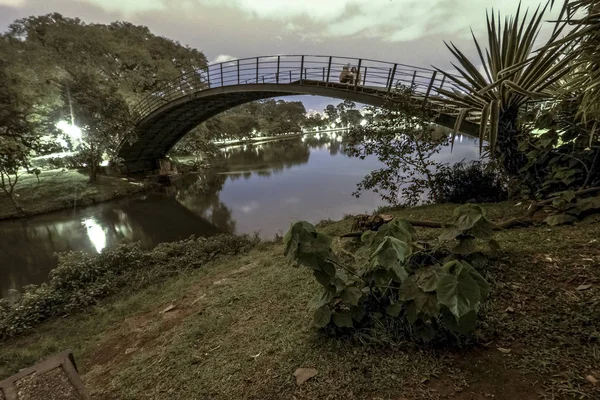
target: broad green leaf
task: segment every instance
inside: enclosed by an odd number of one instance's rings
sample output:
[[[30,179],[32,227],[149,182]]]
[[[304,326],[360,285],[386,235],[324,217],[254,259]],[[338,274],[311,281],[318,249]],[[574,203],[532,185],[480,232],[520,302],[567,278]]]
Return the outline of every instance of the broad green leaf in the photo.
[[[555,226],[559,225],[568,224],[575,222],[579,219],[571,215],[561,214],[556,215],[549,216],[543,221],[546,223],[551,226]]]
[[[493,230],[495,225],[484,218],[481,218],[473,227],[466,232],[467,233],[479,239],[484,240],[491,240],[494,234]]]
[[[334,294],[329,291],[325,289],[323,289],[318,293],[316,294],[310,302],[309,305],[311,308],[318,309],[329,304],[333,300],[334,296]]]
[[[381,266],[386,270],[390,270],[397,265],[402,264],[411,253],[411,247],[406,243],[393,237],[387,236],[372,255],[372,262],[375,262],[374,266]]]
[[[442,320],[447,327],[454,332],[466,335],[470,334],[476,329],[477,311],[470,311],[458,319],[445,307],[442,307],[441,313],[442,315]]]
[[[285,254],[288,259],[293,262],[297,262],[311,269],[320,270],[324,262],[332,253],[330,246],[331,244],[331,238],[326,235],[317,233],[313,225],[305,221],[300,221],[293,224],[288,232],[284,237],[285,250]]]
[[[416,275],[412,275],[405,279],[402,283],[398,291],[399,299],[402,301],[407,301],[414,300],[420,290],[416,283]]]
[[[316,271],[312,272],[315,278],[320,284],[326,288],[328,288],[332,280],[332,276],[329,275],[321,271],[316,270]]]
[[[350,304],[354,306],[358,305],[359,302],[363,294],[361,290],[359,288],[352,286],[351,286],[343,290],[341,294],[341,299],[346,303]]]
[[[444,266],[446,273],[441,275],[438,284],[437,290],[438,302],[446,306],[458,320],[464,315],[473,310],[478,309],[481,296],[481,292],[477,283],[471,275],[469,271],[472,267],[456,262],[450,262]]]
[[[470,204],[466,204],[457,208],[454,211],[455,219],[452,224],[458,229],[462,231],[465,231],[472,228],[485,214],[484,210],[479,206]]]
[[[326,274],[331,277],[334,277],[336,274],[336,268],[334,264],[330,262],[326,262],[322,264],[322,271]]]
[[[582,219],[580,223],[583,224],[591,224],[595,223],[600,222],[600,213],[596,214],[593,214],[589,215]]]
[[[396,218],[386,224],[382,225],[376,233],[371,237],[369,242],[370,246],[378,245],[385,240],[386,237],[392,237],[409,244],[412,240],[412,236],[415,232],[414,227],[407,222],[398,218]]]
[[[387,306],[386,311],[387,314],[393,317],[398,317],[403,308],[403,304],[399,302],[396,302]]]
[[[341,328],[345,327],[352,328],[353,326],[352,315],[350,311],[343,311],[345,312],[340,312],[333,314],[333,321],[336,326]]]
[[[317,309],[314,314],[313,321],[313,325],[318,328],[324,328],[330,322],[331,318],[331,311],[329,307],[330,306],[325,305]]]
[[[390,272],[391,272],[391,279],[397,282],[402,282],[406,279],[407,279],[409,275],[405,268],[405,267],[399,265],[395,265]]]
[[[417,281],[416,280],[417,286],[425,292],[432,292],[436,290],[438,282],[438,274],[435,268],[431,267],[424,267],[426,268],[421,268],[416,271]]]
[[[479,287],[480,291],[481,299],[482,301],[486,299],[488,296],[490,292],[490,287],[486,280],[473,268],[472,267],[469,271],[470,274],[477,283]]]
[[[583,212],[591,210],[596,210],[600,209],[600,196],[596,197],[591,197],[578,200],[575,204],[579,212]]]
[[[416,309],[418,313],[423,313],[429,316],[434,316],[438,315],[439,307],[436,293],[427,293],[420,291],[415,298],[414,302]]]
[[[451,250],[455,254],[466,255],[472,253],[476,251],[476,241],[474,237],[464,237],[460,239],[459,238],[459,243]]]
[[[446,229],[443,232],[439,237],[440,242],[441,241],[448,241],[453,240],[458,236],[462,233],[461,232],[458,228],[454,226],[451,226]]]

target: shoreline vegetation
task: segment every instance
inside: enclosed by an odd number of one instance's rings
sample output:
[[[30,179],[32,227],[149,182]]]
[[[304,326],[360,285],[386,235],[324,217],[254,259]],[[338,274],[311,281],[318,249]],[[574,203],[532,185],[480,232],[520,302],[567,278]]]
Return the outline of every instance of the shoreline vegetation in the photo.
[[[4,220],[28,217],[68,209],[80,208],[129,196],[149,190],[154,186],[150,183],[123,177],[118,177],[103,175],[99,175],[96,182],[90,185],[88,175],[77,170],[53,169],[55,170],[43,170],[37,178],[34,174],[25,174],[21,176],[15,189],[16,199],[25,212],[19,212],[7,196],[3,192],[0,198],[0,221]]]
[[[88,257],[74,252],[64,256],[50,283],[27,292],[14,304],[1,303],[0,380],[47,356],[68,348],[73,350],[86,386],[95,398],[127,399],[152,398],[188,399],[199,396],[214,399],[316,399],[466,399],[483,398],[532,400],[541,397],[594,399],[598,394],[597,380],[600,368],[600,250],[596,238],[600,237],[600,223],[550,227],[541,225],[499,231],[495,234],[501,250],[490,256],[490,264],[478,270],[490,284],[491,294],[481,310],[476,333],[462,345],[424,344],[386,338],[367,340],[365,335],[350,334],[334,337],[311,328],[312,312],[307,306],[318,286],[309,272],[287,265],[280,237],[268,242],[245,236],[224,235],[162,244],[147,252],[129,244]],[[450,222],[455,205],[443,204],[387,211],[396,218]],[[333,247],[349,246],[354,239],[341,239],[341,235],[353,230],[353,217],[337,221],[324,221],[317,225],[318,231],[334,237]],[[496,222],[525,214],[527,206],[512,202],[483,205],[489,219]],[[299,368],[315,368],[318,374],[299,386],[293,373]],[[429,240],[439,236],[440,229],[416,227],[418,236]]]

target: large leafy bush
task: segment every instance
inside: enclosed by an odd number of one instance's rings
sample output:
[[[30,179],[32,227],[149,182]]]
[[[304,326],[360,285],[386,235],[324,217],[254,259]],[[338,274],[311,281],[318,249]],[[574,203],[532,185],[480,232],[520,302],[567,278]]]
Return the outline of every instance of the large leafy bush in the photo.
[[[471,162],[469,163],[461,162],[450,166],[444,165],[435,172],[434,180],[438,196],[438,202],[463,204],[468,202],[475,203],[505,201],[508,197],[508,189],[507,182],[497,168],[490,164],[486,164],[482,162]]]
[[[311,303],[314,313],[314,327],[338,330],[370,328],[383,326],[405,337],[414,337],[427,341],[442,333],[468,334],[474,331],[478,312],[489,291],[489,286],[483,277],[466,260],[467,250],[458,258],[440,246],[416,241],[414,228],[406,221],[395,219],[389,223],[382,225],[377,232],[369,231],[361,236],[361,245],[354,254],[354,266],[332,250],[332,238],[317,231],[310,223],[302,221],[293,224],[284,238],[285,254],[292,263],[308,268],[322,287]],[[481,237],[488,240],[486,220],[480,208],[464,207],[457,211],[456,223],[449,231],[446,238]]]

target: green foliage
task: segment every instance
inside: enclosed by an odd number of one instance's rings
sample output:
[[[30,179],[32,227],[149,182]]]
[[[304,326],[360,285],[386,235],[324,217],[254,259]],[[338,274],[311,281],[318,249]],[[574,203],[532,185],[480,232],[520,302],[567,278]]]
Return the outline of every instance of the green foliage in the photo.
[[[371,190],[379,194],[384,200],[393,205],[415,205],[425,200],[428,196],[437,202],[439,198],[433,175],[443,165],[435,161],[433,156],[439,152],[449,139],[447,133],[435,129],[432,123],[437,114],[429,105],[416,100],[412,89],[400,86],[393,92],[393,100],[383,109],[370,108],[368,125],[355,127],[347,135],[348,142],[347,155],[363,159],[371,155],[376,155],[385,166],[368,174],[357,186],[357,191],[353,194],[358,197],[363,191]]]
[[[434,180],[439,198],[438,201],[445,203],[455,203],[459,204],[468,203],[499,202],[508,199],[508,189],[506,181],[498,169],[492,163],[474,162],[469,163],[461,162],[451,166],[443,165],[434,173]]]
[[[446,45],[458,63],[456,67],[459,77],[437,69],[462,90],[452,90],[438,89],[448,102],[463,109],[463,117],[472,112],[481,112],[480,137],[481,147],[486,139],[492,155],[500,158],[507,173],[515,174],[520,166],[520,156],[516,150],[515,138],[519,133],[517,123],[518,110],[529,101],[540,99],[551,99],[555,96],[552,90],[569,71],[569,64],[574,57],[566,51],[570,44],[564,42],[551,50],[547,48],[535,49],[534,45],[544,19],[544,14],[550,5],[548,1],[544,7],[538,7],[534,13],[522,13],[520,5],[515,15],[505,18],[504,25],[494,11],[487,15],[487,48],[483,50],[473,34],[474,44],[479,57],[474,63],[453,44]],[[547,41],[551,43],[559,39],[566,24],[558,22]],[[458,118],[457,129],[464,118]]]
[[[556,194],[553,198],[552,205],[553,214],[547,217],[544,222],[551,226],[578,223],[582,223],[586,224],[600,221],[600,196],[592,197],[576,197],[574,191],[565,191]]]
[[[361,238],[361,245],[354,254],[355,265],[347,265],[343,257],[335,254],[331,247],[332,238],[317,231],[313,225],[304,221],[294,223],[284,237],[285,255],[293,265],[309,268],[322,287],[310,304],[314,311],[313,325],[318,328],[329,328],[343,331],[348,328],[369,329],[384,326],[403,336],[428,341],[445,332],[465,335],[474,332],[477,313],[490,292],[486,280],[465,260],[457,260],[438,246],[431,248],[415,240],[415,229],[405,220],[395,219],[389,223],[382,225],[377,232],[367,231]],[[478,237],[485,236],[485,218],[481,209],[462,209],[456,213],[455,227]]]
[[[553,193],[586,188],[600,185],[600,138],[593,134],[594,121],[584,122],[577,114],[577,108],[581,98],[560,101],[549,107],[542,109],[538,107],[532,109],[528,114],[523,116],[523,124],[526,129],[531,131],[536,130],[543,133],[522,138],[519,144],[519,151],[525,153],[528,161],[520,170],[516,180],[521,196],[531,199],[545,199],[551,197]]]
[[[23,332],[49,318],[73,313],[96,303],[103,298],[123,290],[131,290],[148,285],[191,268],[199,268],[218,257],[243,253],[249,250],[257,244],[258,239],[245,236],[220,235],[207,238],[192,238],[177,242],[160,244],[151,251],[142,250],[138,245],[121,245],[96,255],[79,252],[70,252],[59,255],[59,266],[51,272],[49,282],[38,286],[33,285],[26,287],[13,303],[0,299],[0,338],[7,338]]]
[[[466,204],[455,209],[453,214],[454,218],[451,224],[438,238],[442,241],[458,241],[458,244],[452,249],[452,253],[463,256],[467,256],[476,252],[476,239],[487,241],[492,251],[496,251],[499,247],[498,243],[493,239],[493,230],[495,225],[486,218],[486,212],[481,206],[470,204]]]

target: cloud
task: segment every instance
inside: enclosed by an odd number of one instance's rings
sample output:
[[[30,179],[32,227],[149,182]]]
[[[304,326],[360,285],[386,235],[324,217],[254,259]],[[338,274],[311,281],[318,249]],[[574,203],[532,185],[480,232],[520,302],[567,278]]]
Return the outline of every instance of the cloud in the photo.
[[[107,11],[111,12],[118,11],[128,15],[140,12],[159,10],[167,9],[169,3],[165,0],[76,0],[77,2],[90,3],[101,7]]]
[[[237,60],[237,57],[234,57],[229,55],[223,54],[219,54],[215,59],[210,62],[210,64],[219,63],[223,63],[229,61]]]
[[[6,6],[17,7],[21,6],[25,4],[26,0],[0,0],[0,6]]]
[[[82,4],[92,4],[112,13],[119,13],[127,18],[144,15],[150,12],[177,15],[183,19],[195,18],[205,21],[207,13],[216,16],[223,15],[224,19],[235,15],[235,22],[240,28],[245,25],[258,23],[271,22],[263,25],[280,26],[279,31],[297,35],[303,40],[309,39],[316,43],[335,38],[365,38],[376,39],[394,43],[409,42],[428,37],[439,37],[455,39],[468,37],[471,27],[477,32],[485,32],[485,12],[492,7],[506,15],[514,12],[520,1],[523,7],[537,7],[540,0],[335,0],[70,0]],[[24,4],[27,0],[0,0],[0,4],[19,5]],[[229,26],[229,21],[220,19],[219,23]],[[555,7],[553,12],[558,12],[559,7]],[[58,0],[45,0],[49,2]]]
[[[410,41],[432,35],[455,35],[468,36],[471,26],[477,31],[483,29],[486,10],[494,7],[507,14],[515,11],[520,0],[498,0],[494,2],[486,0],[372,0],[367,2],[363,0],[288,0],[284,1],[266,0],[199,0],[203,5],[235,8],[255,18],[285,22],[287,31],[312,33],[317,32],[319,36],[332,37],[360,36],[378,38],[388,41]],[[539,0],[521,0],[524,7],[530,6],[534,7],[539,4]]]

